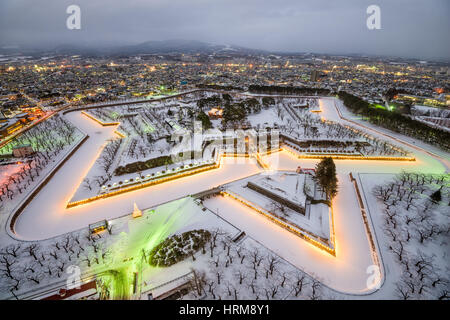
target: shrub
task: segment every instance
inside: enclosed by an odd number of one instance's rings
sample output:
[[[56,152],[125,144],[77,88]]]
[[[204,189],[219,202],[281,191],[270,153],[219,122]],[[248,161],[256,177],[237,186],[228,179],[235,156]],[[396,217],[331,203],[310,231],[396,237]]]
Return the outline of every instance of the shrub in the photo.
[[[197,230],[193,230],[183,233],[181,236],[177,235],[167,238],[152,249],[149,255],[149,264],[153,266],[167,267],[183,260],[187,257],[194,253],[204,245],[209,240],[211,235],[209,231],[201,229]]]

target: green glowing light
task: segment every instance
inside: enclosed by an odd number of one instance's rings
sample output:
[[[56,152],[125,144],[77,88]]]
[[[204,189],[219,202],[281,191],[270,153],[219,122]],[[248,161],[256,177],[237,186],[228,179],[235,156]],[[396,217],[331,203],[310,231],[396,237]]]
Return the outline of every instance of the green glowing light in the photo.
[[[111,112],[110,116],[111,116],[112,119],[116,119],[121,115],[117,112]]]
[[[113,244],[109,246],[112,256],[108,265],[109,270],[98,276],[98,279],[108,287],[111,299],[128,299],[132,298],[133,292],[133,276],[135,271],[141,274],[144,268],[153,268],[148,263],[147,258],[149,252],[160,243],[173,234],[189,220],[189,212],[195,212],[193,209],[189,210],[190,206],[198,208],[191,197],[182,199],[166,204],[154,209],[144,211],[142,217],[128,220],[125,230],[119,233],[118,238]]]
[[[386,109],[386,107],[379,104],[374,104],[371,106],[377,109],[387,110]]]

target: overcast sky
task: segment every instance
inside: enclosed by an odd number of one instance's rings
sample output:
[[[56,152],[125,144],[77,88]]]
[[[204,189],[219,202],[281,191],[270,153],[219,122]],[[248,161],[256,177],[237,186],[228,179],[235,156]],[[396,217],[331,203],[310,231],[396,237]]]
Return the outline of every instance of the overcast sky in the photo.
[[[0,45],[55,46],[69,43],[95,46],[102,44],[130,44],[153,40],[183,39],[196,40],[221,44],[231,44],[266,50],[336,53],[362,53],[428,58],[442,57],[450,59],[450,0],[258,0],[70,0],[0,0]],[[81,7],[81,30],[67,30],[66,25],[66,7],[75,3]],[[368,30],[366,26],[366,9],[371,3],[381,7],[381,30]]]

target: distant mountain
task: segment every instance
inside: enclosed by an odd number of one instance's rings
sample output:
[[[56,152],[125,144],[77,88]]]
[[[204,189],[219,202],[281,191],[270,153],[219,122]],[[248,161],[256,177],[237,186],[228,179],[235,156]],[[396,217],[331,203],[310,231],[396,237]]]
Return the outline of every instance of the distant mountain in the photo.
[[[168,40],[166,41],[148,41],[137,45],[127,46],[122,47],[117,49],[118,54],[119,53],[146,54],[180,53],[185,53],[189,54],[203,52],[211,52],[222,49],[223,46],[219,45],[213,45],[206,43],[198,41],[180,40]]]
[[[121,56],[145,54],[155,54],[159,55],[176,54],[201,54],[221,56],[232,56],[237,57],[251,55],[263,55],[273,59],[292,56],[298,58],[310,60],[315,57],[338,57],[354,59],[368,60],[379,59],[387,61],[409,61],[413,62],[417,60],[412,58],[400,58],[384,56],[373,56],[360,53],[353,54],[349,53],[312,53],[298,52],[268,51],[231,45],[215,44],[192,40],[166,40],[162,41],[149,41],[138,44],[131,44],[125,45],[114,42],[94,45],[88,44],[61,44],[55,47],[42,44],[41,48],[25,46],[8,46],[4,44],[0,45],[0,55],[9,56],[44,56],[67,55],[97,56]],[[449,61],[448,58],[435,58],[436,63],[444,63],[448,65]]]
[[[228,45],[214,44],[199,41],[189,40],[166,40],[164,41],[149,41],[134,45],[112,45],[94,46],[78,44],[62,44],[50,49],[43,49],[22,47],[6,48],[0,48],[0,54],[10,54],[17,53],[39,55],[45,54],[62,55],[77,55],[100,56],[130,55],[145,54],[218,54],[216,55],[224,54],[238,55],[267,54],[266,51],[235,46]]]
[[[106,48],[95,48],[85,45],[65,44],[61,44],[51,50],[52,55],[53,54],[70,55],[101,55],[105,52],[107,52]]]
[[[224,53],[257,54],[265,53],[265,51],[233,46],[207,43],[199,41],[187,40],[167,40],[165,41],[149,41],[136,45],[120,47],[112,51],[116,54],[167,54],[171,53],[198,54],[219,54]]]

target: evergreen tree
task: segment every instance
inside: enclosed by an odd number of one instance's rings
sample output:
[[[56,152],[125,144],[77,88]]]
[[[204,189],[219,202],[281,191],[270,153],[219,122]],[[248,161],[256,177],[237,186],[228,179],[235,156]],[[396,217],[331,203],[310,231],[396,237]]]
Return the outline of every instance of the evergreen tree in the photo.
[[[433,202],[438,203],[442,200],[441,192],[442,186],[441,188],[434,192],[430,197],[431,198]]]
[[[338,182],[336,170],[336,167],[332,158],[328,157],[321,160],[316,166],[316,180],[324,192],[326,193],[327,199],[331,200],[337,195],[338,189]]]
[[[222,94],[222,99],[229,103],[230,102],[233,100],[230,94],[226,93]]]
[[[212,124],[209,118],[209,116],[202,111],[200,111],[197,116],[197,120],[198,120],[202,122],[202,126],[204,130],[208,130],[208,129],[212,128]]]
[[[233,103],[235,104],[227,105],[225,106],[223,112],[223,120],[225,123],[229,121],[242,121],[246,120],[247,114],[245,109],[245,105],[242,103]]]

